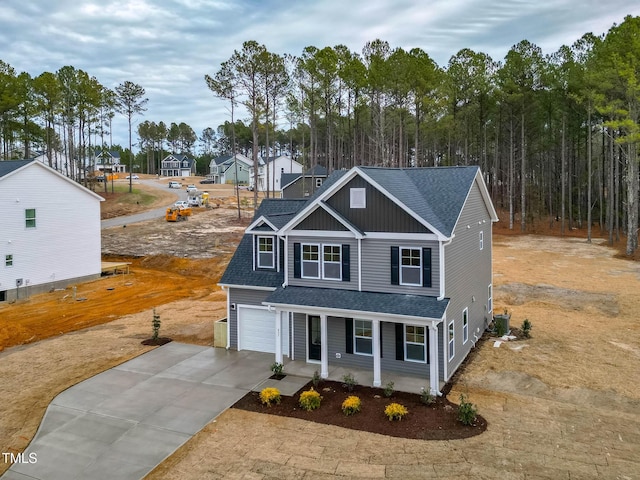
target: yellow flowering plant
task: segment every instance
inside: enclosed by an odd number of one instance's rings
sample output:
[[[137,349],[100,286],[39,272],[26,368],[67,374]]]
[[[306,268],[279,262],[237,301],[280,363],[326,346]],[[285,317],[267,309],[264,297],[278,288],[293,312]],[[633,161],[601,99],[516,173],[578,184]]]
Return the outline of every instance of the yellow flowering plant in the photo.
[[[352,415],[360,411],[361,407],[361,401],[359,397],[351,395],[347,397],[342,404],[342,412],[347,416]]]
[[[309,411],[316,409],[320,407],[321,399],[322,398],[318,392],[311,388],[310,390],[302,392],[299,399],[299,404],[302,409]]]
[[[263,389],[260,393],[260,399],[262,403],[268,405],[266,406],[270,406],[273,404],[279,404],[281,400],[281,395],[278,389],[272,387],[268,387]]]
[[[397,420],[401,420],[404,416],[408,414],[408,410],[403,405],[396,403],[392,403],[387,405],[385,409],[385,414],[389,419],[390,421]]]

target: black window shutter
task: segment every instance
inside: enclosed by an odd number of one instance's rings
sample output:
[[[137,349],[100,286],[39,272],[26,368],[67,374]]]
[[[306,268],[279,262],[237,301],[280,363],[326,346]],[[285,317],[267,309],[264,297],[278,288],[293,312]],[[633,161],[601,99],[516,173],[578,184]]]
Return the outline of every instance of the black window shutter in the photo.
[[[422,258],[423,280],[423,286],[428,288],[432,287],[432,268],[431,248],[422,248]]]
[[[345,351],[349,354],[353,354],[354,329],[353,320],[352,318],[345,318],[345,334],[346,340]]]
[[[391,285],[399,285],[399,247],[391,247]]]
[[[350,281],[350,245],[346,244],[342,244],[342,281],[346,281],[346,282]]]
[[[281,272],[285,268],[284,263],[284,251],[285,245],[283,240],[277,240],[279,245],[279,249],[278,250],[275,254],[279,254],[279,258],[278,258],[280,269]]]
[[[299,243],[294,243],[294,278],[301,278],[301,244]]]
[[[395,333],[396,355],[396,360],[404,361],[404,324],[396,323],[395,326]]]
[[[254,260],[255,270],[259,269],[258,257],[259,259],[259,246],[258,237],[255,235],[253,235],[253,250]]]

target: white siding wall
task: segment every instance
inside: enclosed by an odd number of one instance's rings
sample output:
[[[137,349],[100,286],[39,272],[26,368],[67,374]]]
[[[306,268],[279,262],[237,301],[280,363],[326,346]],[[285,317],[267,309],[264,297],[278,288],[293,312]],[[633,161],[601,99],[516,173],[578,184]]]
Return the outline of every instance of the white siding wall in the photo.
[[[0,290],[11,290],[15,288],[17,279],[21,278],[31,286],[42,285],[63,280],[99,275],[101,270],[100,203],[99,199],[44,167],[34,163],[22,170],[0,179],[0,276]],[[36,208],[36,228],[25,228],[25,209]],[[13,255],[13,267],[5,266],[5,255]]]

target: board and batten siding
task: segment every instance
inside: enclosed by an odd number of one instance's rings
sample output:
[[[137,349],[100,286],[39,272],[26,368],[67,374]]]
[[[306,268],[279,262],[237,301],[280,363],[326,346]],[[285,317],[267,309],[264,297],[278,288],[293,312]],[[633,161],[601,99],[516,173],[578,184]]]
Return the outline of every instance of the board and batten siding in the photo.
[[[362,290],[376,292],[439,296],[440,282],[439,270],[440,266],[439,253],[439,243],[434,241],[370,239],[364,238],[362,242]],[[391,247],[431,248],[431,273],[432,283],[430,288],[419,286],[391,285]]]
[[[293,286],[358,290],[358,285],[357,267],[358,261],[358,251],[357,240],[350,238],[344,238],[289,236],[287,244],[288,252],[287,258],[288,260],[288,284]],[[294,243],[307,244],[314,244],[349,245],[350,259],[350,280],[346,281],[317,278],[294,278]],[[322,252],[320,249],[320,259],[322,259]]]
[[[23,289],[27,284],[31,293],[67,284],[71,281],[87,280],[99,277],[101,273],[101,244],[100,199],[96,195],[77,184],[34,162],[26,167],[0,179],[0,208],[2,212],[0,223],[0,290],[11,292],[15,288],[17,279],[23,279]],[[36,209],[36,227],[26,228],[25,209]],[[6,266],[6,255],[13,255],[13,265]]]
[[[491,313],[487,311],[488,287],[492,282],[492,245],[491,241],[492,229],[491,218],[476,183],[474,182],[455,229],[453,242],[445,248],[445,295],[450,301],[447,311],[447,320],[443,333],[445,337],[443,346],[448,349],[448,325],[453,319],[455,336],[455,357],[449,362],[448,352],[445,348],[448,365],[447,381],[467,355],[475,342],[483,333],[485,328],[491,320]],[[469,340],[463,345],[463,330],[462,315],[465,308],[469,308]],[[483,247],[480,251],[480,232],[483,232]]]
[[[238,324],[237,319],[238,305],[246,305],[263,306],[262,303],[271,292],[264,290],[256,290],[236,288],[230,287],[228,291],[228,300],[230,304],[236,304],[236,309],[229,309],[229,344],[230,348],[237,349],[238,343]]]

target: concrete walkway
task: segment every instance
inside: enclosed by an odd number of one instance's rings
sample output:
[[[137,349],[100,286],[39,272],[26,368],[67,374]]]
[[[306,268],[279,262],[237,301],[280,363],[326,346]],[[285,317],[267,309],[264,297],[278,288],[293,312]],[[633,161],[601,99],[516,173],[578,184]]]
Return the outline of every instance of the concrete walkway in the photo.
[[[119,480],[140,479],[222,412],[271,375],[270,367],[274,355],[244,351],[239,352],[172,342],[80,383],[59,394],[51,403],[33,440],[23,454],[22,463],[16,463],[2,476],[2,480],[39,479],[43,480],[102,479]]]

